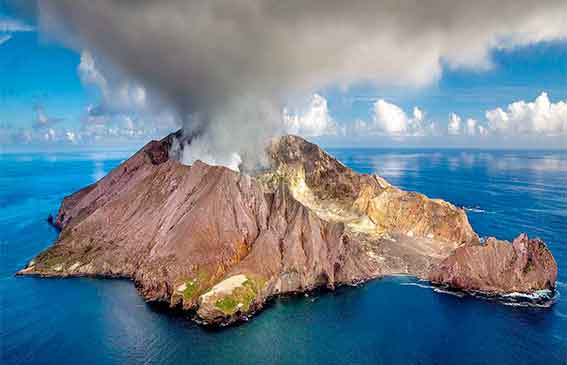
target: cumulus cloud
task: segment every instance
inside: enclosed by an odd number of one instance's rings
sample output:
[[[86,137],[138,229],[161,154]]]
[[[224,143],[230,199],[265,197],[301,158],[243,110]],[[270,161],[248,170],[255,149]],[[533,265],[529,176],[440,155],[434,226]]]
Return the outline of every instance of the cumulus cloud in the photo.
[[[371,136],[384,137],[389,137],[399,141],[408,141],[407,137],[438,137],[448,134],[448,127],[441,127],[441,123],[430,118],[426,112],[418,106],[414,106],[411,112],[406,111],[399,106],[383,99],[378,99],[373,105],[370,111],[370,116],[369,120],[359,119],[339,124],[338,129],[340,135],[348,137],[367,137]]]
[[[507,135],[514,135],[531,134],[553,136],[567,134],[567,102],[563,101],[552,103],[549,99],[547,93],[543,92],[532,102],[518,101],[508,105],[506,109],[498,108],[488,111],[484,114],[489,123],[491,130],[497,133]]]
[[[447,122],[445,132],[440,132],[438,123],[434,121],[427,121],[422,110],[415,106],[412,118],[398,106],[380,99],[374,104],[372,117],[373,123],[357,120],[349,130],[351,135],[357,135],[377,131],[386,136],[465,136],[469,137],[530,135],[535,136],[560,136],[567,135],[567,101],[551,102],[547,94],[543,91],[533,102],[519,101],[509,104],[505,109],[497,108],[485,112],[485,120],[480,121],[472,118],[464,119],[456,113],[451,113]]]
[[[484,136],[488,134],[489,132],[487,128],[476,120],[475,119],[469,118],[467,121],[466,125],[465,134],[471,136]]]
[[[488,134],[489,130],[475,119],[469,118],[463,123],[461,117],[455,113],[451,113],[449,118],[447,130],[447,134],[451,136],[468,136],[472,137],[477,136],[484,136]]]
[[[422,110],[417,107],[414,107],[413,112],[413,116],[409,117],[399,106],[388,102],[380,98],[373,106],[373,124],[371,130],[385,133],[385,134],[394,136],[421,135],[425,134],[424,125],[424,114]]]
[[[410,114],[403,110],[400,106],[382,99],[378,99],[373,105],[371,112],[370,121],[358,119],[339,128],[342,134],[346,136],[368,136],[375,135],[379,136],[400,137],[437,135],[437,126],[435,122],[427,119],[426,114],[423,110],[415,106]]]
[[[482,123],[474,119],[470,118],[463,122],[462,118],[456,113],[451,113],[447,122],[444,124],[428,118],[426,112],[416,106],[413,108],[413,112],[409,114],[396,104],[388,102],[383,99],[379,99],[373,105],[370,122],[359,119],[342,126],[338,128],[342,135],[354,137],[373,135],[391,137],[430,137],[453,136],[484,136],[489,134],[490,130]]]
[[[397,106],[380,99],[374,105],[374,122],[379,129],[389,134],[399,135],[400,134],[406,134],[408,130],[408,119],[404,111]]]
[[[284,108],[283,117],[284,129],[286,133],[301,135],[307,137],[315,137],[327,135],[337,135],[337,127],[336,123],[330,115],[327,100],[319,94],[314,94],[306,110],[292,114],[288,108]]]
[[[272,109],[280,110],[289,94],[307,94],[326,86],[348,86],[363,80],[383,84],[425,85],[440,77],[444,65],[480,69],[491,67],[490,51],[495,48],[505,48],[567,37],[564,15],[567,11],[567,3],[563,0],[534,1],[530,0],[428,1],[369,0],[341,1],[260,0],[224,1],[171,0],[166,2],[123,0],[44,0],[39,3],[43,29],[65,33],[72,44],[104,56],[114,66],[172,105],[185,120],[185,130],[215,139],[224,137],[213,135],[213,129],[237,135],[243,128],[253,133],[246,138],[229,140],[229,145],[216,146],[230,155],[264,136],[255,131],[263,131],[277,124],[261,115],[258,119],[240,119],[242,108],[256,108],[255,104],[272,103]],[[398,125],[388,125],[401,133],[407,126],[398,118]],[[238,111],[231,118],[225,118],[230,111]]]

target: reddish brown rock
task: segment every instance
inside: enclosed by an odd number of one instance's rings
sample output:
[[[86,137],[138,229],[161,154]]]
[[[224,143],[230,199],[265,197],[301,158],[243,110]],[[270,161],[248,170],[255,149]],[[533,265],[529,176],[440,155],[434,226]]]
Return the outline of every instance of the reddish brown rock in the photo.
[[[428,279],[434,283],[464,290],[479,291],[498,294],[515,292],[528,293],[538,290],[554,290],[557,276],[557,265],[551,253],[540,239],[529,239],[526,234],[521,234],[511,243],[490,238],[482,245],[462,247],[458,248],[428,275]]]
[[[269,297],[280,294],[300,292],[320,287],[334,288],[338,285],[356,283],[387,275],[412,275],[423,278],[448,266],[437,266],[454,252],[483,249],[464,212],[449,203],[397,189],[380,177],[355,173],[318,147],[298,137],[286,136],[274,141],[267,150],[272,165],[268,170],[246,174],[199,162],[187,167],[168,155],[178,133],[150,143],[99,181],[65,198],[54,222],[62,231],[55,244],[32,260],[19,274],[49,276],[95,276],[132,278],[145,300],[166,302],[195,312],[201,322],[226,324],[246,317],[259,310]],[[518,283],[513,289],[521,288],[524,278],[531,280],[548,266],[540,266],[541,258],[534,253],[529,255],[534,273],[517,276]],[[507,290],[513,288],[495,281],[494,290]],[[504,248],[493,254],[496,260],[509,254]],[[481,265],[471,266],[471,274]],[[533,252],[530,243],[525,250]]]

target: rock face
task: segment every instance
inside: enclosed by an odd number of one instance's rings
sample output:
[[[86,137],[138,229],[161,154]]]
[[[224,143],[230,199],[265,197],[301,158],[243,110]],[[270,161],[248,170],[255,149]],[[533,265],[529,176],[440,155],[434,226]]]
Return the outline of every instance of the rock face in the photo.
[[[65,198],[54,223],[62,230],[56,244],[34,258],[18,275],[123,277],[133,279],[140,293],[149,301],[159,301],[194,312],[198,321],[225,325],[247,317],[261,308],[267,299],[275,295],[361,282],[386,275],[411,275],[460,288],[485,290],[487,285],[495,292],[519,291],[523,292],[555,286],[556,263],[541,241],[518,240],[512,245],[493,240],[482,246],[462,210],[446,202],[396,188],[380,177],[355,173],[318,147],[298,137],[288,136],[273,141],[267,150],[272,166],[267,170],[241,174],[225,168],[197,162],[191,166],[181,165],[169,152],[179,133],[150,143],[99,181]],[[511,270],[502,274],[501,267]]]
[[[491,293],[512,292],[527,292],[546,289],[550,290],[554,289],[557,276],[557,265],[551,253],[540,239],[529,239],[527,235],[523,234],[515,239],[512,244],[492,238],[488,239],[484,245],[475,246],[459,247],[429,274],[428,278],[431,282],[448,285],[452,287]]]

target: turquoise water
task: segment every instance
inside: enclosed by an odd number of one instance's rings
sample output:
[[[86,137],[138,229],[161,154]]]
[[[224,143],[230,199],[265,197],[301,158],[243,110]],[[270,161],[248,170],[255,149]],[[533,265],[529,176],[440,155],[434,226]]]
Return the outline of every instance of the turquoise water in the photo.
[[[559,265],[558,299],[552,308],[538,308],[507,306],[488,300],[437,293],[410,278],[392,278],[374,281],[357,288],[342,288],[334,292],[277,299],[263,312],[248,323],[222,330],[207,330],[184,318],[142,302],[131,282],[122,280],[20,278],[12,275],[35,255],[53,242],[58,233],[45,220],[47,214],[56,212],[64,196],[98,179],[127,157],[127,153],[0,154],[0,364],[70,364],[205,363],[226,364],[265,363],[440,364],[567,364],[567,183],[567,152],[423,151],[342,149],[330,151],[356,171],[381,174],[396,185],[448,200],[467,209],[472,224],[479,234],[511,239],[522,231],[545,239]]]

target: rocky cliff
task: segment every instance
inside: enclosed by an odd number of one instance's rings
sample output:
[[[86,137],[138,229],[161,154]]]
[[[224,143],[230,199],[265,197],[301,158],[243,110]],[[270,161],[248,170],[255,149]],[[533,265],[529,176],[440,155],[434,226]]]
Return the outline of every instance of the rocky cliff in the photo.
[[[247,317],[262,307],[267,299],[275,295],[361,282],[386,275],[411,275],[461,289],[524,292],[554,287],[557,268],[552,257],[541,241],[529,241],[524,235],[512,244],[491,240],[482,245],[472,229],[464,211],[446,202],[396,188],[380,177],[355,173],[318,147],[298,137],[286,136],[273,141],[267,148],[270,168],[241,174],[225,168],[197,162],[191,166],[183,165],[170,155],[170,148],[180,133],[150,143],[99,181],[65,198],[54,222],[62,230],[55,244],[32,260],[19,275],[124,277],[133,279],[140,293],[149,301],[159,301],[194,312],[197,320],[207,323],[227,324]]]
[[[551,253],[540,239],[530,239],[523,233],[511,243],[490,238],[482,245],[470,246],[457,248],[454,253],[441,262],[427,277],[431,282],[457,288],[481,291],[487,293],[497,293],[530,292],[554,288],[557,276],[557,268],[556,263]]]

